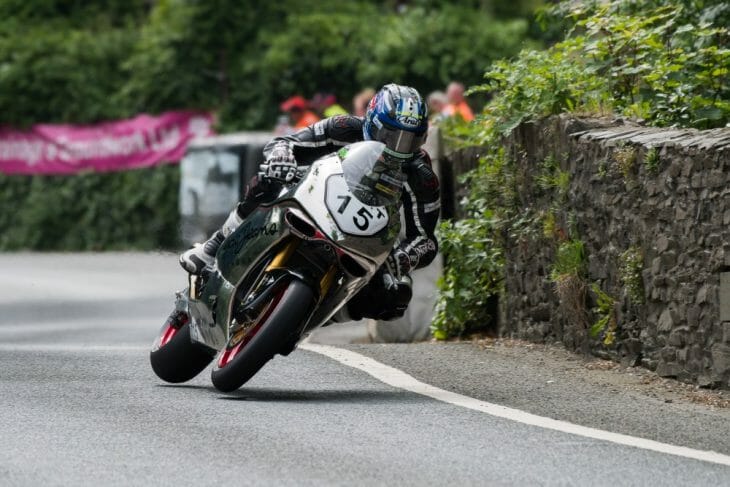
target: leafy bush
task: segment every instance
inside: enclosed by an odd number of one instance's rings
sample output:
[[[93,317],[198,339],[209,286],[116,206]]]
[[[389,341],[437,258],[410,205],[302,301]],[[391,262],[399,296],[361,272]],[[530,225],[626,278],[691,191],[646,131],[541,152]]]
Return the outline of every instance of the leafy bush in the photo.
[[[87,2],[56,0],[6,0],[0,3],[0,107],[4,123],[18,126],[44,122],[88,122],[138,113],[186,108],[216,111],[223,130],[270,128],[275,122],[279,102],[297,92],[309,97],[317,91],[332,91],[346,104],[361,88],[393,81],[413,85],[426,93],[453,79],[475,84],[490,61],[515,54],[522,46],[529,28],[525,15],[541,0],[449,2],[442,0],[416,0],[404,6],[390,0],[370,1],[321,0],[317,2],[213,0],[209,1],[145,0]]]
[[[439,239],[441,243],[441,250],[446,262],[458,262],[460,267],[448,265],[438,284],[441,291],[432,325],[432,332],[435,338],[440,339],[461,335],[475,328],[482,328],[496,318],[489,315],[487,300],[502,290],[502,267],[505,261],[500,246],[494,243],[494,227],[496,223],[491,215],[484,215],[479,219],[468,219],[455,222],[443,222],[439,230]]]
[[[488,83],[472,88],[471,93],[487,92],[495,95],[492,101],[484,109],[482,123],[488,126],[493,126],[498,134],[505,135],[509,133],[522,122],[533,118],[575,110],[605,111],[608,100],[607,94],[603,89],[603,80],[594,75],[593,69],[587,69],[576,62],[580,45],[576,40],[568,40],[547,51],[523,50],[514,61],[503,60],[495,63],[485,75]]]
[[[480,170],[468,174],[468,183],[471,188],[479,187],[479,198],[474,198],[475,190],[465,207],[467,218],[459,221],[442,223],[438,237],[446,265],[443,276],[438,283],[440,292],[436,308],[436,314],[431,327],[435,338],[444,339],[489,326],[496,317],[490,315],[486,305],[489,298],[496,295],[503,290],[504,243],[506,236],[506,223],[516,217],[517,199],[514,174],[507,166],[508,160],[504,150],[495,146],[479,160]]]
[[[469,124],[451,120],[443,125],[446,142],[454,147],[479,146],[485,151],[477,168],[463,178],[470,191],[463,203],[471,220],[464,228],[451,223],[449,238],[459,241],[461,251],[453,253],[447,261],[446,275],[473,268],[473,243],[484,241],[484,231],[490,235],[495,255],[504,254],[505,246],[527,238],[547,238],[558,244],[556,261],[551,276],[561,301],[572,309],[575,323],[587,324],[585,297],[588,289],[581,271],[585,256],[582,244],[575,238],[567,239],[576,232],[561,227],[558,216],[568,195],[570,176],[551,161],[546,161],[536,185],[553,199],[549,208],[529,209],[518,192],[516,181],[521,178],[514,162],[499,149],[505,136],[523,122],[565,112],[598,115],[620,114],[641,118],[651,125],[707,128],[720,127],[730,122],[730,55],[729,42],[730,5],[725,1],[675,0],[563,2],[542,11],[541,20],[546,24],[566,26],[567,33],[563,40],[545,50],[524,49],[515,58],[498,61],[487,70],[484,84],[473,87],[471,93],[491,96],[475,123]],[[481,295],[472,291],[471,281],[449,278],[442,281],[439,309],[468,310],[472,315],[460,314],[459,323],[483,319],[481,304],[492,289]],[[636,152],[632,147],[617,150],[616,168],[628,179],[636,168]],[[656,153],[649,153],[645,162],[647,170],[656,171],[659,161]],[[481,215],[492,215],[495,223],[485,225],[480,233],[475,233]],[[503,275],[498,265],[489,265],[487,277]],[[535,233],[535,221],[543,228]],[[608,168],[602,167],[598,175],[604,175]],[[438,331],[449,330],[441,325]]]
[[[3,35],[8,26],[0,21],[0,73],[0,111],[3,115],[2,123],[22,127],[35,123],[74,122],[91,122],[128,115],[124,108],[111,100],[111,96],[122,87],[125,77],[119,65],[134,45],[135,35],[133,30],[125,28],[111,28],[100,31],[76,29],[58,30],[54,25],[24,26],[21,44],[17,37]]]
[[[543,161],[540,174],[537,178],[537,185],[541,188],[548,191],[555,190],[557,193],[556,203],[560,204],[567,198],[570,182],[570,172],[561,170],[557,162],[554,157],[549,156]]]
[[[707,7],[700,9],[692,2],[673,1],[669,2],[616,0],[608,2],[563,2],[552,10],[553,16],[572,19],[573,26],[566,39],[545,51],[523,50],[515,60],[498,62],[486,73],[487,83],[476,87],[471,91],[495,93],[494,101],[485,107],[484,123],[495,124],[499,133],[507,133],[525,119],[569,111],[604,113],[613,111],[645,119],[658,126],[676,125],[703,128],[718,127],[730,123],[730,48],[730,33],[724,20],[730,20],[730,6],[723,2],[705,2]]]
[[[176,166],[161,166],[154,168],[115,173],[88,173],[75,176],[0,176],[0,221],[0,250],[32,249],[43,250],[98,250],[131,249],[147,250],[176,248],[179,244],[178,190],[180,169]]]
[[[592,310],[597,318],[589,330],[589,336],[593,338],[601,338],[602,344],[607,347],[612,345],[615,341],[616,331],[618,327],[618,323],[616,318],[615,305],[616,300],[601,289],[599,285],[594,283],[591,288],[596,298],[597,306]]]
[[[588,325],[585,306],[587,286],[585,281],[586,265],[586,259],[584,245],[581,240],[576,239],[563,242],[558,246],[555,260],[550,273],[550,278],[555,287],[555,291],[559,299],[560,305],[569,321],[579,329],[583,329]]]

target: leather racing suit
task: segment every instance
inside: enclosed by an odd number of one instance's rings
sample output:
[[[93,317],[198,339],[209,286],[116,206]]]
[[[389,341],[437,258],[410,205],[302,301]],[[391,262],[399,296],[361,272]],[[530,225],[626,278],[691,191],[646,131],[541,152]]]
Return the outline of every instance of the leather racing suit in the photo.
[[[434,234],[440,211],[440,191],[438,179],[432,168],[430,157],[421,148],[412,159],[404,160],[402,168],[406,176],[402,194],[402,205],[405,222],[405,237],[396,247],[408,255],[411,270],[427,266],[437,255],[438,245]],[[264,160],[282,143],[289,146],[299,167],[307,166],[316,160],[346,145],[363,140],[363,118],[349,115],[340,115],[319,121],[290,135],[279,136],[273,139],[264,147]],[[353,320],[367,317],[386,320],[402,316],[411,296],[409,287],[406,297],[401,293],[388,293],[387,278],[378,273],[348,304],[349,315]],[[239,203],[238,212],[241,217],[248,216],[259,204],[275,199],[281,187],[280,183],[256,177],[248,183],[243,200]],[[379,310],[371,310],[373,302],[379,302]]]

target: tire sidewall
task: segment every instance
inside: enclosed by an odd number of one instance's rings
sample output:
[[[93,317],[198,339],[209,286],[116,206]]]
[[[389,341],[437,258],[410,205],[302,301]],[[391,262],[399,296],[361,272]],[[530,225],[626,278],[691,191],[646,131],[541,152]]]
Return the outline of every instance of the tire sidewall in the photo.
[[[229,392],[238,388],[256,374],[261,367],[278,353],[285,342],[299,327],[308,314],[314,302],[315,294],[308,285],[297,279],[293,279],[288,285],[275,308],[250,342],[245,345],[232,360],[220,369],[217,356],[211,374],[211,378],[215,387],[224,392]]]
[[[195,377],[207,367],[215,356],[215,350],[193,341],[190,334],[190,323],[185,323],[169,341],[161,347],[154,349],[150,352],[150,362],[153,370],[160,379],[170,383],[178,383],[185,382]]]

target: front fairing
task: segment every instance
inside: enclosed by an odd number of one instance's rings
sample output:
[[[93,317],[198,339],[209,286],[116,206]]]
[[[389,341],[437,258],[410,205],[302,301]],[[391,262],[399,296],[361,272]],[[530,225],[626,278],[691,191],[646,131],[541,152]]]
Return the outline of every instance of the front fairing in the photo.
[[[343,173],[339,159],[336,155],[315,161],[298,185],[294,186],[288,194],[284,195],[281,199],[292,199],[298,202],[302,208],[323,233],[339,247],[352,253],[354,257],[359,257],[367,260],[377,267],[383,264],[394,244],[400,232],[400,221],[399,206],[395,204],[383,205],[372,211],[373,215],[377,216],[377,211],[382,210],[386,219],[385,223],[380,230],[370,235],[357,235],[352,232],[353,227],[346,227],[342,221],[337,222],[325,203],[328,198],[328,191],[335,187],[334,178],[343,178]],[[358,218],[357,222],[363,221],[355,214],[352,218]]]

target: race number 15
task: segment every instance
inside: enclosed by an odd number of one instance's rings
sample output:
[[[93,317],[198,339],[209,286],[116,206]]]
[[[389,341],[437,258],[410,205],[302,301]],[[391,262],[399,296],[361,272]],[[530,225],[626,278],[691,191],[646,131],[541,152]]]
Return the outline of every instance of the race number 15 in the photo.
[[[355,226],[362,231],[366,231],[370,225],[370,224],[373,219],[380,220],[387,216],[381,207],[372,207],[376,212],[374,215],[366,206],[362,206],[356,212],[352,219]],[[344,214],[347,207],[352,199],[352,196],[348,195],[340,195],[336,197],[342,200],[342,203],[338,209],[338,213]]]
[[[326,199],[327,205],[337,224],[344,232],[356,235],[372,235],[386,227],[388,223],[388,215],[385,207],[364,205],[350,192],[344,179],[341,175],[333,175],[327,182],[328,189]]]

